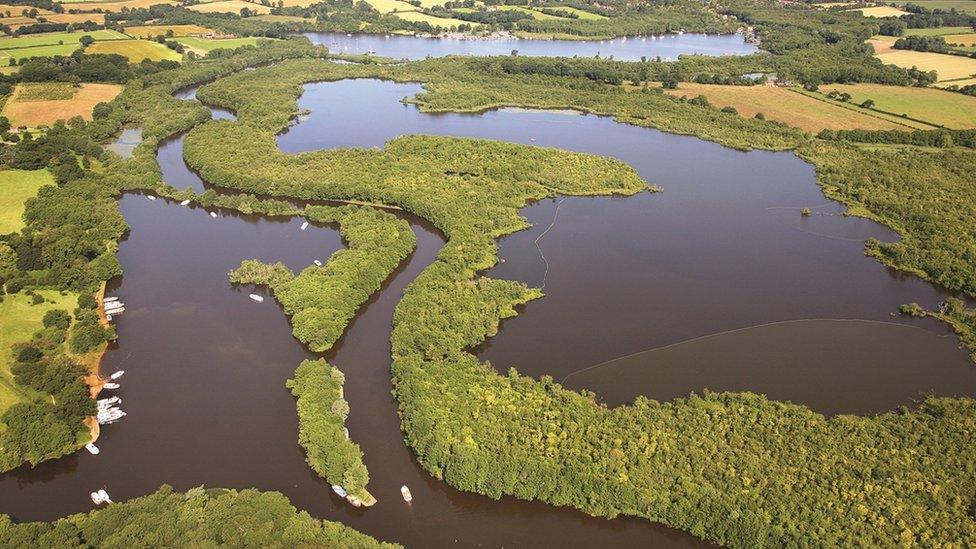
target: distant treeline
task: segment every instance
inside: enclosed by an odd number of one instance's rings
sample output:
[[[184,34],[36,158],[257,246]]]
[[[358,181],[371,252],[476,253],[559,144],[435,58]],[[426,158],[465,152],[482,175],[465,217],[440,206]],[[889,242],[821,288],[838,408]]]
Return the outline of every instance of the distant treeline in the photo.
[[[930,147],[946,148],[957,146],[972,148],[976,148],[976,130],[962,130],[940,129],[938,130],[918,130],[910,132],[898,130],[823,130],[818,134],[818,138],[834,141],[848,141],[862,143],[874,143],[912,145]]]

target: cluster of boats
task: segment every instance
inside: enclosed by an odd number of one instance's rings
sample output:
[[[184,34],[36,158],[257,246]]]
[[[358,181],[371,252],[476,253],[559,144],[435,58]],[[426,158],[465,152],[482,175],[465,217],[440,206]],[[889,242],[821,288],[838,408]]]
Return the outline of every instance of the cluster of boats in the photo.
[[[120,301],[118,297],[105,297],[103,300],[103,308],[107,321],[112,321],[113,317],[122,314],[125,310],[125,304]]]
[[[112,502],[108,494],[103,488],[99,490],[91,493],[90,496],[93,502],[97,505],[104,504],[102,503],[108,504]]]

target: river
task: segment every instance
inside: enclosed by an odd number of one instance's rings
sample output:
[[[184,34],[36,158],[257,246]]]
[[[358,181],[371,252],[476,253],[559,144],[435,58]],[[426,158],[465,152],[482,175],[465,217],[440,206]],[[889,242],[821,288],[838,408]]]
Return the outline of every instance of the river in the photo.
[[[742,34],[713,35],[687,33],[647,37],[618,38],[610,40],[585,41],[569,40],[507,39],[486,40],[468,39],[430,38],[406,35],[351,34],[311,32],[303,34],[314,43],[326,46],[334,53],[351,54],[364,54],[371,52],[378,56],[413,60],[451,55],[487,56],[510,55],[515,51],[524,56],[593,57],[597,56],[625,61],[660,58],[665,61],[674,61],[680,55],[746,55],[759,51],[756,46],[747,42]]]
[[[870,221],[840,215],[842,207],[822,197],[809,166],[790,153],[739,152],[693,138],[619,124],[605,117],[509,109],[481,114],[427,115],[398,101],[420,87],[369,79],[307,85],[299,106],[312,112],[278,138],[287,153],[341,146],[381,146],[387,138],[406,133],[477,136],[616,156],[665,192],[624,198],[561,198],[538,202],[523,210],[535,227],[500,240],[501,263],[488,274],[545,285],[546,298],[530,303],[477,353],[503,371],[513,364],[532,376],[550,374],[571,386],[592,388],[607,402],[625,402],[638,393],[664,399],[704,389],[749,389],[809,405],[826,413],[882,411],[907,403],[924,392],[973,395],[976,375],[957,339],[938,323],[890,315],[908,300],[934,306],[946,293],[916,278],[890,271],[863,254],[863,239],[872,236],[891,241],[895,235]],[[0,510],[19,520],[47,520],[92,508],[87,493],[103,486],[117,501],[144,495],[165,482],[181,490],[200,485],[278,490],[316,517],[338,520],[375,537],[414,546],[703,546],[690,535],[634,518],[595,519],[573,510],[505,498],[500,501],[457,491],[422,472],[404,443],[390,390],[390,333],[392,312],[406,285],[434,258],[444,241],[426,222],[409,215],[418,248],[359,313],[327,359],[345,373],[351,437],[363,447],[377,505],[365,511],[347,506],[307,466],[297,439],[296,404],[283,385],[301,360],[311,356],[291,335],[287,320],[272,298],[257,304],[227,281],[227,273],[246,258],[283,262],[295,270],[328,256],[343,245],[334,227],[299,228],[300,219],[277,220],[220,211],[216,220],[207,211],[127,193],[119,202],[131,230],[118,251],[126,276],[112,282],[109,292],[124,299],[128,310],[118,322],[119,340],[104,357],[103,372],[126,369],[119,394],[128,417],[103,430],[98,457],[82,452],[31,469],[24,467],[0,477]],[[181,137],[165,142],[157,155],[167,183],[201,190],[203,184],[183,163]],[[398,495],[401,483],[410,486],[415,501],[407,506]]]

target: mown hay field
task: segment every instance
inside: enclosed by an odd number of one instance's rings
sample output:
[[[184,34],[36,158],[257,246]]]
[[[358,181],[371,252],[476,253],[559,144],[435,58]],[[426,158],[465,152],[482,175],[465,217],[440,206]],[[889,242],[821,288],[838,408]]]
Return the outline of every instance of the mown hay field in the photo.
[[[664,90],[669,94],[679,97],[685,96],[690,99],[702,94],[714,105],[718,107],[732,106],[741,116],[753,118],[760,111],[767,118],[814,133],[824,129],[868,129],[885,130],[896,129],[911,130],[895,122],[876,117],[798,93],[786,88],[773,86],[733,86],[687,83],[681,82],[676,90]]]
[[[252,11],[262,14],[270,14],[270,7],[251,2],[247,2],[240,0],[221,0],[219,1],[188,6],[187,9],[204,13],[228,13],[239,14],[242,8],[246,8]]]
[[[193,24],[187,24],[185,25],[145,25],[126,27],[124,30],[127,35],[136,38],[154,38],[159,35],[166,35],[171,31],[173,37],[182,37],[208,34],[213,32],[212,30],[202,26]]]
[[[194,37],[183,37],[174,39],[178,42],[198,53],[205,54],[213,50],[220,49],[235,49],[242,46],[251,45],[256,45],[261,38],[256,37],[252,37],[221,39],[213,39]]]
[[[20,83],[15,89],[3,108],[2,115],[7,117],[13,127],[35,127],[43,125],[51,125],[58,120],[66,120],[76,116],[91,120],[93,107],[101,102],[109,102],[121,92],[121,85],[88,83],[76,86],[65,83]]]
[[[861,8],[850,10],[851,11],[859,11],[863,16],[876,18],[891,17],[898,17],[902,15],[907,15],[910,13],[897,8],[887,6],[874,6],[876,7]]]
[[[936,125],[956,129],[969,129],[976,128],[976,97],[929,88],[889,86],[876,84],[865,84],[843,85],[831,84],[819,87],[822,93],[827,93],[833,90],[851,95],[854,103],[860,104],[869,99],[875,102],[874,108],[897,115],[904,114],[912,118]]]
[[[938,74],[938,81],[959,79],[976,76],[976,59],[960,56],[926,52],[920,52],[908,50],[893,50],[875,55],[884,63],[906,68],[916,67],[921,70],[926,71],[935,70]]]
[[[145,40],[117,40],[113,41],[96,42],[86,49],[86,53],[120,54],[126,57],[133,63],[138,63],[145,59],[149,59],[153,61],[158,61],[166,59],[178,61],[182,60],[182,55],[157,42]]]

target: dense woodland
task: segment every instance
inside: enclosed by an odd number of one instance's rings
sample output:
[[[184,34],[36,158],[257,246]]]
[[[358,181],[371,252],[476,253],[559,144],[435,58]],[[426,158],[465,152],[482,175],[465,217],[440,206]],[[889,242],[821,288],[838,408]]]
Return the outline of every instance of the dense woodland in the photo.
[[[280,547],[348,547],[353,548],[400,547],[396,545],[383,543],[335,522],[318,520],[301,511],[297,511],[284,496],[276,492],[196,488],[184,493],[175,492],[167,485],[155,493],[85,514],[72,515],[52,523],[41,522],[14,524],[8,516],[0,514],[0,537],[5,547],[18,548],[55,547],[213,547],[217,546]]]

